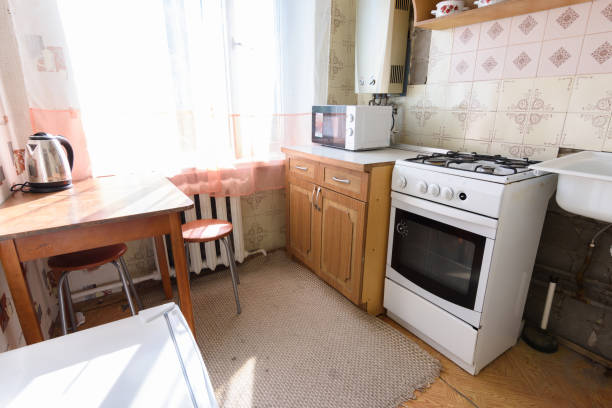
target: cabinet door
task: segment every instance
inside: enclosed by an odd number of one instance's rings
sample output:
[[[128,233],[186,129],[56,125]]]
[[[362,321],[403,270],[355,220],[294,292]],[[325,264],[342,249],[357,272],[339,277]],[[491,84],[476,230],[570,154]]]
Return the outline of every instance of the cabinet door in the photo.
[[[289,244],[292,254],[312,269],[315,265],[315,247],[318,242],[315,242],[315,235],[313,234],[314,224],[315,210],[313,206],[313,193],[316,189],[314,184],[302,181],[294,180],[289,183]]]
[[[321,211],[320,232],[321,236],[320,259],[318,271],[320,277],[338,290],[356,304],[360,304],[363,262],[364,234],[366,204],[362,202],[322,188],[320,205]]]

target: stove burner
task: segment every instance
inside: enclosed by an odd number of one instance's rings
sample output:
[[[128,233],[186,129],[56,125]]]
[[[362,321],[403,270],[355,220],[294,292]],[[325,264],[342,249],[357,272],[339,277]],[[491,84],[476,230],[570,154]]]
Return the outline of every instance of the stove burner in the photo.
[[[521,171],[526,171],[529,165],[537,163],[537,161],[531,161],[527,158],[523,159],[515,159],[504,157],[500,155],[489,155],[474,153],[466,153],[451,151],[444,153],[434,153],[430,155],[419,155],[415,158],[405,160],[407,161],[414,162],[441,167],[453,168],[461,170],[494,175],[504,175],[515,174]]]
[[[496,167],[487,165],[479,165],[474,168],[474,171],[479,172],[490,174],[494,174]]]
[[[445,166],[447,162],[447,159],[443,158],[441,159],[435,158],[431,158],[429,159],[425,159],[423,162],[423,163],[437,166]]]

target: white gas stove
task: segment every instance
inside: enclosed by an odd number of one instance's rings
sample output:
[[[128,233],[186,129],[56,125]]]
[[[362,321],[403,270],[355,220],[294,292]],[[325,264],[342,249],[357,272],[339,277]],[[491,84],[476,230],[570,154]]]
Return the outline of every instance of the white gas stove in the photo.
[[[556,185],[556,177],[552,175],[538,175],[527,167],[535,162],[467,153],[434,153],[396,162],[392,178],[392,201],[384,303],[390,316],[446,355],[467,371],[474,374],[514,344],[519,337],[523,310],[548,202]]]

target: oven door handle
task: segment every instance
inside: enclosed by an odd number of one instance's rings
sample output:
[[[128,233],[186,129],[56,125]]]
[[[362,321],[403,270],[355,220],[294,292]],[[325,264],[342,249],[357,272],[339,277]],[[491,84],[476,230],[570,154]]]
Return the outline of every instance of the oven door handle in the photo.
[[[395,192],[391,192],[392,201],[391,205],[396,208],[428,218],[461,229],[489,238],[494,239],[496,235],[498,220],[496,219],[473,213],[463,210],[436,203],[426,200]]]

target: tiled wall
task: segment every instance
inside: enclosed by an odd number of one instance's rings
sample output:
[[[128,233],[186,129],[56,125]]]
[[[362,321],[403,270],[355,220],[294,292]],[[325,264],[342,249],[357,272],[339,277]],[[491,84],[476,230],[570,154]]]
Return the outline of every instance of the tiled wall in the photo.
[[[442,31],[432,31],[428,60],[427,84],[410,86],[406,96],[396,99],[403,111],[400,125],[401,141],[405,143],[538,159],[556,158],[559,147],[579,149],[612,151],[612,131],[609,127],[612,105],[612,0],[599,0],[551,10]],[[428,55],[416,49],[414,54]]]

